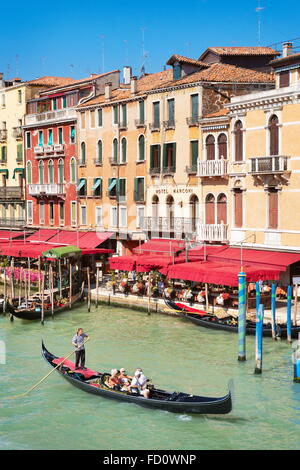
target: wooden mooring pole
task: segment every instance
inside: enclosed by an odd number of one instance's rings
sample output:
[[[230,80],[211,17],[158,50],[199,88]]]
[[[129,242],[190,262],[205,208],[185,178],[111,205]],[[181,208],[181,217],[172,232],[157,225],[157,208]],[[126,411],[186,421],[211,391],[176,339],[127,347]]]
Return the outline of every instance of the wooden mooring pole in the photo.
[[[272,339],[275,340],[276,340],[276,286],[273,282],[271,292],[271,301],[272,319]]]
[[[246,361],[246,274],[242,270],[238,275],[239,290],[238,293],[239,308],[238,321],[238,361]]]
[[[255,337],[256,345],[256,362],[254,374],[261,374],[262,372],[262,367],[263,345],[263,327],[264,309],[264,305],[260,303],[258,311],[256,315],[256,339]]]
[[[291,329],[291,318],[292,300],[292,286],[290,285],[288,286],[287,295],[287,340],[290,344],[292,342]]]
[[[297,324],[297,318],[298,302],[298,284],[295,284],[295,297],[294,295],[295,301],[294,309],[293,322],[294,326],[298,325]]]

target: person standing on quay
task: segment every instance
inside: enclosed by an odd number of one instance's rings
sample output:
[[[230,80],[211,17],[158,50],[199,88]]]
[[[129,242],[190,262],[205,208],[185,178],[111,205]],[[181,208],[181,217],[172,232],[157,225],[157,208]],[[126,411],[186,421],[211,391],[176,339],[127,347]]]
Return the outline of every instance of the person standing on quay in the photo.
[[[78,368],[85,369],[85,348],[84,343],[89,337],[83,330],[82,328],[79,328],[74,336],[72,340],[72,344],[76,347],[75,353],[76,357],[75,368],[76,370]],[[80,367],[79,367],[79,363],[80,363]]]

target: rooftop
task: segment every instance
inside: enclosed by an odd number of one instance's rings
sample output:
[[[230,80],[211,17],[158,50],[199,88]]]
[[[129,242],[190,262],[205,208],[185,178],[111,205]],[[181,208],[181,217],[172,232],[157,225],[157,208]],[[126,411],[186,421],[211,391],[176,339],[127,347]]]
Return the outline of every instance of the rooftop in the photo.
[[[33,86],[47,86],[52,87],[59,86],[63,86],[74,83],[76,81],[72,78],[68,77],[61,77],[45,76],[29,81],[26,82],[26,83]]]
[[[198,60],[175,54],[173,54],[167,62],[167,65],[171,65],[176,62],[183,63],[200,67],[205,67],[205,68],[209,67],[209,65],[205,63]]]
[[[209,47],[199,58],[200,62],[204,56],[210,51],[222,56],[247,56],[268,55],[274,55],[272,56],[280,55],[280,53],[272,48],[268,47],[237,47]]]

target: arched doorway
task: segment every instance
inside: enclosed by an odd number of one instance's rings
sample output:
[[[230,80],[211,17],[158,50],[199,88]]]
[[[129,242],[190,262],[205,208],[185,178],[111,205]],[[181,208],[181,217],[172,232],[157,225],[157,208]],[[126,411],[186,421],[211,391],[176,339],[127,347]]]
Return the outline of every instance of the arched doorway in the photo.
[[[215,198],[213,194],[209,194],[206,196],[205,203],[205,223],[208,224],[215,224]]]
[[[167,217],[168,227],[170,230],[174,230],[174,199],[173,197],[169,195],[166,200],[167,210]]]
[[[197,222],[199,215],[199,200],[197,196],[198,195],[193,194],[190,198],[190,210],[191,224],[191,228],[193,232],[196,231]]]
[[[225,194],[220,194],[217,199],[217,224],[227,224],[227,198]]]

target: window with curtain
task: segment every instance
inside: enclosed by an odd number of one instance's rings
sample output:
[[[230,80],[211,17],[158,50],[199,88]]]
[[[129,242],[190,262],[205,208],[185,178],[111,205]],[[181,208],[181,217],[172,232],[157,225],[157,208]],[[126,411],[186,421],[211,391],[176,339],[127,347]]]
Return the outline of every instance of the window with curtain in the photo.
[[[217,199],[217,224],[227,224],[227,198],[225,194],[220,194]]]
[[[39,131],[38,134],[38,144],[39,146],[43,146],[44,144],[43,131]]]
[[[70,126],[70,143],[75,143],[76,141],[76,133],[75,126]]]
[[[225,134],[223,133],[218,136],[218,157],[219,159],[224,158],[222,159],[227,159],[227,138]]]
[[[145,139],[144,135],[140,135],[138,141],[138,149],[139,151],[138,156],[138,160],[140,161],[144,161],[145,159]]]
[[[205,203],[205,223],[209,225],[211,225],[215,224],[215,198],[213,194],[209,194],[206,196]]]
[[[161,148],[159,144],[155,144],[150,146],[150,169],[153,170],[157,170],[158,172],[160,171],[161,163]]]
[[[100,206],[96,206],[95,211],[95,225],[98,226],[102,226],[103,222],[102,221],[102,207]]]
[[[163,166],[163,170],[168,170],[174,172],[176,171],[176,143],[167,143],[169,144],[164,144]]]
[[[54,130],[50,129],[48,131],[48,145],[53,145],[53,131]]]
[[[208,135],[206,139],[206,159],[209,160],[215,160],[215,139],[213,135]]]

